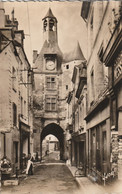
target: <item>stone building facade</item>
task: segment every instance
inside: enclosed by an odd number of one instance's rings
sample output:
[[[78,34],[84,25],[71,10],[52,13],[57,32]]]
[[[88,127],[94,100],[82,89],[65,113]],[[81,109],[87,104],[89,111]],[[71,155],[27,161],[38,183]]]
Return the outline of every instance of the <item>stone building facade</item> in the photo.
[[[77,50],[76,54],[74,58],[74,65],[73,69],[71,73],[71,78],[70,80],[72,88],[69,91],[67,99],[68,113],[67,118],[67,141],[69,153],[69,159],[71,164],[77,166],[77,167],[81,165],[84,166],[85,166],[85,161],[86,155],[85,157],[86,151],[86,125],[84,119],[84,118],[86,114],[86,61],[81,50],[79,46],[77,46]]]
[[[22,162],[23,152],[27,156],[29,152],[33,150],[33,137],[29,135],[33,133],[33,118],[32,116],[33,112],[29,105],[32,101],[30,102],[29,96],[32,96],[32,76],[31,67],[29,63],[23,48],[24,34],[23,30],[18,30],[18,21],[14,17],[14,9],[12,12],[12,16],[11,20],[7,14],[6,16],[3,8],[0,8],[0,15],[1,19],[0,28],[0,94],[1,92],[0,99],[0,132],[1,142],[0,151],[1,155],[0,158],[7,156],[11,161],[14,173],[16,168],[21,169],[23,168],[23,160]],[[30,149],[30,142],[32,143]]]
[[[36,51],[34,51],[34,68],[36,68],[34,72],[35,87],[34,94],[34,128],[35,130],[34,137],[36,140],[34,145],[34,149],[40,153],[42,156],[42,142],[45,137],[49,134],[55,135],[58,139],[60,143],[61,150],[60,153],[60,157],[64,159],[64,133],[65,125],[64,123],[65,115],[63,115],[62,98],[62,71],[61,67],[62,61],[62,53],[58,45],[57,34],[57,20],[50,9],[49,9],[47,14],[43,19],[43,29],[44,41],[43,46],[39,54],[38,55]]]
[[[120,119],[122,102],[121,101],[121,77],[122,73],[121,68],[121,40],[120,36],[121,30],[121,17],[122,3],[118,1],[114,2],[110,2],[104,1],[100,2],[96,1],[97,2],[83,2],[81,12],[81,16],[86,23],[88,34],[88,47],[87,70],[87,111],[85,119],[86,120],[87,138],[87,150],[86,148],[87,158],[88,174],[93,180],[98,181],[103,181],[103,176],[105,176],[105,180],[108,181],[117,178],[121,173],[121,169],[119,163],[121,163],[121,134]],[[118,143],[118,137],[119,138],[120,146]]]
[[[45,137],[50,134],[56,136],[59,141],[60,147],[60,158],[66,160],[68,156],[67,157],[68,143],[67,129],[68,121],[68,105],[66,102],[68,98],[69,93],[73,88],[71,80],[72,78],[72,73],[75,65],[79,65],[83,59],[82,52],[80,48],[79,43],[77,43],[76,48],[72,51],[65,54],[62,53],[58,45],[58,40],[57,36],[58,32],[57,23],[57,19],[49,8],[47,15],[43,19],[43,35],[44,39],[43,46],[39,54],[35,50],[33,54],[34,64],[34,73],[35,86],[34,95],[34,137],[35,139],[34,150],[40,152],[40,155],[42,155],[42,142]]]

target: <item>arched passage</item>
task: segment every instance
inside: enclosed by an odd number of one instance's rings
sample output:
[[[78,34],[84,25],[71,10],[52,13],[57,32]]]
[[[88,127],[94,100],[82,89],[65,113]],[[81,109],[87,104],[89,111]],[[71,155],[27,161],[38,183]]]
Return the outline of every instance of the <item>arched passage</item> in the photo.
[[[51,134],[55,136],[58,140],[60,144],[60,159],[62,160],[64,159],[63,155],[64,157],[64,132],[62,128],[58,125],[54,123],[50,123],[52,124],[48,124],[47,127],[46,125],[42,131],[40,141],[41,139],[40,149],[42,154],[42,142],[47,135]]]

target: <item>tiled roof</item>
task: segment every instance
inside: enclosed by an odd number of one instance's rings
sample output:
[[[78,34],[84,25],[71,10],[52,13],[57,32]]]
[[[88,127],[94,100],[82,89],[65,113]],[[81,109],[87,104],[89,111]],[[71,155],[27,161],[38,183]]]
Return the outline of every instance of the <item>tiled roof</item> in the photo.
[[[63,61],[64,62],[69,62],[75,60],[81,60],[85,61],[86,60],[84,56],[80,47],[79,42],[77,42],[77,44],[74,50],[68,53],[64,54]]]
[[[53,41],[47,41],[47,39],[44,43],[40,53],[47,54],[56,54],[62,56],[62,53],[59,47],[57,42]]]
[[[33,67],[37,67],[37,71],[42,69],[43,59],[44,55],[47,54],[53,54],[57,55],[57,57],[58,63],[59,63],[61,64],[63,56],[63,55],[59,47],[57,42],[53,41],[47,41],[47,39],[44,43],[42,48],[39,54],[35,63],[35,66]]]

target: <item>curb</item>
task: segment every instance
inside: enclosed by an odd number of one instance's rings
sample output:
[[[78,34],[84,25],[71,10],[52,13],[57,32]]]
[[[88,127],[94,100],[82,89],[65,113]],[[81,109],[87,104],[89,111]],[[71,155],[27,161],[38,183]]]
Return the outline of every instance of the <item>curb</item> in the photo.
[[[70,166],[67,165],[68,168],[75,179],[79,189],[82,191],[82,194],[88,194],[90,193],[87,193],[86,188],[85,186],[81,184],[81,182],[80,178],[75,177],[74,173],[74,169],[73,171]],[[97,187],[99,187],[99,185],[98,184],[93,182],[90,180],[91,183]],[[85,177],[89,179],[87,176]]]
[[[82,191],[82,194],[86,194],[86,190],[85,190],[84,186],[82,186],[79,180],[77,179],[79,178],[75,178],[77,182],[77,183],[79,186],[78,185],[79,189],[83,190]]]
[[[71,166],[66,165],[70,171],[72,175],[75,179],[77,185],[80,190],[81,186],[81,185],[77,177],[76,178],[73,172],[70,167]]]

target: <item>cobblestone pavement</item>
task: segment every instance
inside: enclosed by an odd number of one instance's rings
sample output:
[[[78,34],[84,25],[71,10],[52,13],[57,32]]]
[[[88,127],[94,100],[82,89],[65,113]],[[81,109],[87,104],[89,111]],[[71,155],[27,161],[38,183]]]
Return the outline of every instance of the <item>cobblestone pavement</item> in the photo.
[[[56,155],[56,153],[51,155],[50,159],[46,156],[42,163],[36,167],[34,174],[35,175],[29,176],[23,180],[22,180],[18,186],[12,186],[2,187],[2,189],[1,194],[9,194],[13,193],[18,194],[78,194],[78,186],[75,177],[73,177],[73,176],[68,168],[65,164],[58,160],[53,159]],[[52,162],[52,160],[53,160],[53,163],[49,163]],[[47,162],[48,159],[48,164]]]
[[[76,167],[71,166],[67,166],[65,163],[60,160],[59,159],[59,153],[57,152],[53,152],[48,155],[44,157],[42,161],[34,164],[35,168],[34,174],[33,176],[29,176],[26,178],[22,180],[18,186],[12,186],[2,187],[2,190],[0,194],[29,194],[122,194],[122,183],[118,182],[116,184],[107,186],[107,185],[104,187],[95,183],[94,183],[87,178],[89,177],[75,177],[75,175]]]

